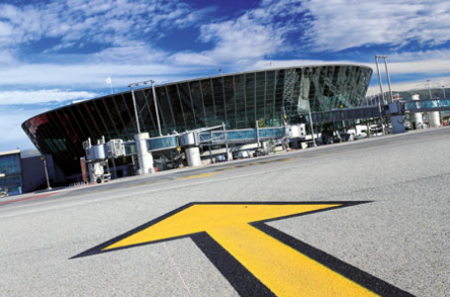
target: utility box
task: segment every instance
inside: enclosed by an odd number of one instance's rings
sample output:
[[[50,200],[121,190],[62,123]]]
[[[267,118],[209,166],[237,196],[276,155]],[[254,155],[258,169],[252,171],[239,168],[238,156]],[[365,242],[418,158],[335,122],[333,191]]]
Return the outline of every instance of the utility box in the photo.
[[[105,148],[103,144],[98,144],[100,145],[93,145],[91,149],[91,154],[92,154],[94,158],[92,159],[95,161],[100,161],[106,159],[105,150]]]
[[[393,115],[397,115],[401,113],[402,113],[401,106],[400,102],[393,102],[389,104],[389,114]]]
[[[199,135],[200,134],[191,132],[192,133],[185,133],[180,136],[179,139],[180,146],[185,147],[199,146]]]
[[[289,138],[302,138],[306,136],[305,125],[306,124],[300,124],[296,125],[293,125],[289,126],[288,130],[288,134]]]
[[[127,155],[126,154],[125,149],[125,147],[122,139],[112,139],[106,143],[107,153],[108,157],[111,158],[116,158]]]

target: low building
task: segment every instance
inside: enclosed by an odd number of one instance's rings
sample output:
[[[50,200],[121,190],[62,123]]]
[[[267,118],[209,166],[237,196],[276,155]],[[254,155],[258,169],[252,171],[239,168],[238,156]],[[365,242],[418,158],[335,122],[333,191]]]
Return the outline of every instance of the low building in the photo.
[[[8,151],[0,152],[0,185],[1,191],[7,191],[9,195],[15,195],[22,194],[23,190],[22,170],[20,154],[20,150],[12,150]]]

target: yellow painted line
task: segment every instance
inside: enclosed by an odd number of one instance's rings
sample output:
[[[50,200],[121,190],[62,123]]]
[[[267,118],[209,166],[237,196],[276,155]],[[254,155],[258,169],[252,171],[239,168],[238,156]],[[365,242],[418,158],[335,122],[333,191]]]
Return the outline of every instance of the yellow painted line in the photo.
[[[180,178],[182,180],[196,178],[203,178],[212,176],[218,173],[219,172],[210,172],[212,173],[207,173],[196,175],[189,176]]]
[[[378,296],[365,288],[302,254],[290,247],[252,226],[249,223],[337,207],[343,204],[280,204],[267,205],[262,204],[216,205],[193,205],[147,228],[104,248],[103,251],[184,236],[201,232],[206,232],[276,295],[280,297],[293,296]]]

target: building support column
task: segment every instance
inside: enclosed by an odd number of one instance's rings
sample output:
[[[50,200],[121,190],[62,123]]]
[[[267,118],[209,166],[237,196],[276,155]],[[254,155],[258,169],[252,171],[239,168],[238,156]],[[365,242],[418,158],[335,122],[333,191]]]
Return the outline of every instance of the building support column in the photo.
[[[138,171],[138,175],[142,175],[152,173],[156,172],[153,166],[153,158],[152,154],[148,151],[146,143],[146,140],[149,139],[149,135],[150,134],[146,133],[135,134],[135,138],[137,153],[139,167]]]

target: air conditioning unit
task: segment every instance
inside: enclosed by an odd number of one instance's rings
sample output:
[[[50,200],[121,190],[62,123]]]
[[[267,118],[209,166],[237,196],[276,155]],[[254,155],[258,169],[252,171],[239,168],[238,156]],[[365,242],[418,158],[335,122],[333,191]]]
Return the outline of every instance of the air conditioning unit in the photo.
[[[117,158],[126,155],[125,150],[124,144],[122,139],[111,139],[111,140],[107,142],[106,147],[107,145],[107,152],[108,158]]]

